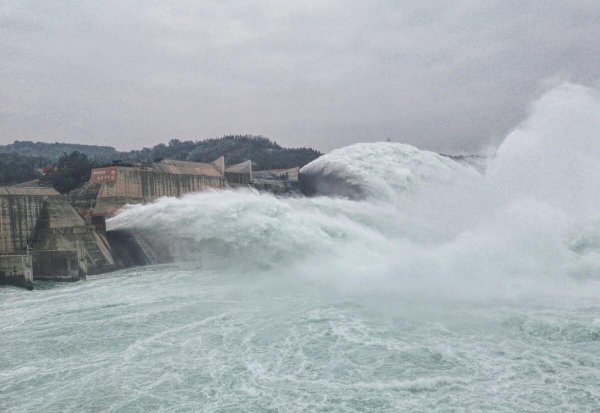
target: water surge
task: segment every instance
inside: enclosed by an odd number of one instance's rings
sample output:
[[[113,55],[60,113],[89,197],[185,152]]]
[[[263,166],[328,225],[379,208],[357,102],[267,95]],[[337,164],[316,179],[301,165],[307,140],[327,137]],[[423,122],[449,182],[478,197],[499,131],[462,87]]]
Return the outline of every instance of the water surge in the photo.
[[[350,290],[380,289],[382,293],[404,292],[477,298],[489,296],[560,296],[594,291],[580,280],[598,281],[600,272],[600,256],[597,248],[600,196],[600,105],[596,91],[573,85],[564,85],[551,91],[533,105],[530,117],[510,133],[482,175],[470,166],[460,164],[448,158],[407,145],[392,143],[357,144],[333,151],[304,167],[301,173],[312,178],[316,196],[309,198],[279,198],[249,190],[200,193],[177,199],[162,199],[151,205],[132,207],[109,222],[110,227],[141,229],[187,244],[197,243],[198,249],[186,248],[179,258],[202,261],[204,265],[241,266],[250,269],[287,268],[296,275]]]
[[[125,270],[71,285],[45,285],[31,293],[11,288],[0,289],[0,406],[2,411],[416,411],[596,411],[600,403],[600,102],[598,91],[568,83],[552,90],[532,104],[528,118],[510,132],[483,172],[443,156],[398,143],[362,143],[335,150],[303,168],[302,172],[310,181],[313,197],[278,197],[250,190],[205,192],[128,208],[108,222],[109,228],[141,232],[168,245],[176,263]]]

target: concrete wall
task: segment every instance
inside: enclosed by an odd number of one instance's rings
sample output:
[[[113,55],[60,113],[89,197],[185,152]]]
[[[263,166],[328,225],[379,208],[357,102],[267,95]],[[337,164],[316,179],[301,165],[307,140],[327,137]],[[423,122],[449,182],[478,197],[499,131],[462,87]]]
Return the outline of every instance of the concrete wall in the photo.
[[[59,250],[55,251],[33,251],[32,254],[33,273],[36,280],[76,281],[86,276],[84,269],[86,267],[80,264],[80,254],[75,250]]]
[[[33,279],[78,279],[88,273],[97,273],[115,269],[115,263],[104,231],[98,230],[98,226],[87,223],[63,197],[51,188],[0,188],[0,270],[4,274],[0,282],[12,282],[14,277],[21,277],[22,270],[16,270],[16,263],[23,258],[18,258],[31,253]]]
[[[103,272],[113,269],[114,262],[108,242],[102,232],[96,230],[97,227],[85,221],[62,196],[48,198],[38,221],[32,244],[32,248],[37,251],[42,250],[80,251],[83,258],[83,263],[86,267],[84,272],[93,273]]]
[[[257,171],[253,172],[253,186],[257,189],[281,194],[288,193],[294,193],[299,191],[299,170],[298,166],[293,168]]]
[[[31,241],[35,226],[44,206],[44,203],[48,197],[59,195],[55,190],[44,188],[22,188],[0,187],[0,252],[6,253],[25,250],[27,246]]]
[[[263,180],[270,179],[289,181],[294,182],[299,180],[299,167],[293,167],[293,168],[256,171],[253,172],[253,176],[255,179],[259,179]]]
[[[115,173],[108,176],[114,176],[114,179],[105,179],[98,193],[94,210],[96,215],[112,216],[119,209],[128,204],[148,203],[161,197],[179,197],[188,193],[199,192],[211,188],[225,188],[225,179],[221,176],[210,176],[189,174],[158,172],[149,168],[114,167]],[[99,183],[101,178],[96,178]]]
[[[141,184],[141,195],[144,202],[149,202],[158,198],[166,196],[173,197],[179,197],[187,193],[198,192],[211,188],[220,188],[224,187],[224,179],[221,177],[217,177],[198,175],[158,173],[147,171],[140,172]]]
[[[0,285],[7,284],[25,287],[29,289],[33,289],[33,280],[32,257],[31,255],[22,254],[20,255],[0,255]]]
[[[227,182],[229,186],[234,187],[247,186],[251,184],[253,179],[252,170],[252,164],[251,160],[247,160],[238,164],[230,165],[225,168],[225,177]]]

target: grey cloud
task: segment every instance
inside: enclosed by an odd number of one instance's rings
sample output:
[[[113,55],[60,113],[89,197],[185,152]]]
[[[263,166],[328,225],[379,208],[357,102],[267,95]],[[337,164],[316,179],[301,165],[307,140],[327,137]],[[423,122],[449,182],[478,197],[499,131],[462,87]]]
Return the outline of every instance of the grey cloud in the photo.
[[[0,5],[0,144],[19,139],[72,141],[109,144],[123,149],[152,145],[174,137],[192,139],[235,133],[251,133],[267,135],[286,145],[310,145],[325,150],[355,142],[391,139],[435,150],[449,152],[477,152],[496,142],[523,118],[529,102],[539,94],[549,78],[563,78],[586,85],[597,81],[600,59],[600,9],[595,1],[376,1],[364,2],[330,1],[128,1],[88,1],[76,2],[3,0]]]

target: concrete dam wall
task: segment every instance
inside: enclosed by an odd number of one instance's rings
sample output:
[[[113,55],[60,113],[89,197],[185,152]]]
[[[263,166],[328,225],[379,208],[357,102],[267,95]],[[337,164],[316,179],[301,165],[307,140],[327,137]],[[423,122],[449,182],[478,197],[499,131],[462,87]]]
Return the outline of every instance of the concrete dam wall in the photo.
[[[185,252],[185,245],[174,245],[153,235],[142,232],[120,231],[106,231],[105,218],[113,215],[126,204],[144,204],[161,197],[179,197],[186,194],[205,190],[248,185],[252,182],[252,163],[248,161],[226,168],[222,157],[211,163],[200,163],[170,160],[164,160],[154,164],[118,165],[92,170],[91,181],[64,197],[51,188],[27,187],[0,187],[0,284],[14,284],[32,288],[35,280],[56,280],[67,281],[78,280],[88,275],[127,267],[168,262]]]
[[[106,236],[84,220],[64,198],[53,189],[46,188],[0,187],[0,282],[31,287],[34,280],[48,279],[69,280],[77,280],[89,273],[95,273],[114,269],[115,263]]]
[[[224,172],[224,160],[220,158],[215,163],[209,164],[169,160],[147,166],[115,166],[93,169],[90,183],[99,186],[93,211],[95,215],[112,216],[121,208],[127,204],[137,204],[150,202],[161,197],[179,197],[188,193],[199,192],[211,188],[217,189],[226,187]]]
[[[4,253],[8,253],[25,250],[27,246],[30,242],[45,202],[50,196],[58,195],[55,190],[43,188],[19,188],[5,187],[0,189],[0,250]]]
[[[8,284],[25,287],[29,289],[33,289],[33,271],[32,256],[25,254],[4,254],[0,256],[0,285]]]

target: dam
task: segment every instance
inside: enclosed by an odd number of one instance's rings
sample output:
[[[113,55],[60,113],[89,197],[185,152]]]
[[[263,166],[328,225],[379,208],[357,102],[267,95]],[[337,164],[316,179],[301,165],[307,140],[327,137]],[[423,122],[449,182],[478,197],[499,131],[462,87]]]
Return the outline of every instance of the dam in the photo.
[[[226,187],[224,158],[221,157],[212,163],[200,163],[172,160],[162,160],[156,163],[127,166],[115,166],[93,169],[91,175],[90,183],[97,187],[96,200],[93,211],[94,215],[109,217],[125,205],[147,203],[164,196],[173,197],[179,197],[187,193],[203,191],[209,188],[219,189]]]
[[[108,271],[116,266],[105,234],[78,214],[65,198],[52,188],[0,187],[0,283],[17,285],[32,288],[34,279],[72,281],[84,278],[87,274]]]
[[[106,272],[127,267],[172,261],[172,246],[162,240],[146,236],[143,232],[106,231],[106,219],[128,204],[144,204],[162,197],[179,197],[188,193],[250,185],[252,178],[252,162],[248,161],[225,167],[224,157],[220,157],[212,163],[201,163],[171,160],[162,160],[153,164],[119,165],[92,169],[90,182],[65,198],[52,188],[32,187],[0,187],[0,284],[11,284],[32,289],[35,280],[77,281],[89,274]]]

